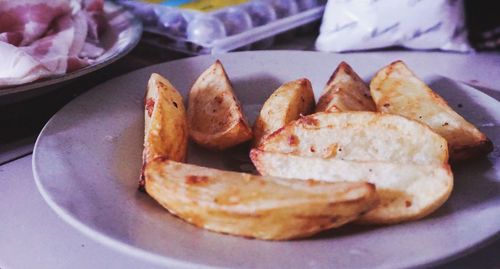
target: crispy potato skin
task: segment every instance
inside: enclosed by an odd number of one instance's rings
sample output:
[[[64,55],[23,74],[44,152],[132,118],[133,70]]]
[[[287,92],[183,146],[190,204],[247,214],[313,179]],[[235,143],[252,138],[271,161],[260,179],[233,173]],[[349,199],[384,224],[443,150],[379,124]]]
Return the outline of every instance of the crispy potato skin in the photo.
[[[171,83],[160,75],[153,73],[150,78],[147,87],[145,99],[145,131],[143,157],[143,163],[146,164],[156,157],[165,156],[169,159],[182,162],[185,161],[187,152],[188,132],[187,126],[186,113],[181,95],[171,84]],[[140,188],[144,183],[142,178],[140,182]]]
[[[230,81],[220,61],[218,61],[201,74],[192,87],[189,95],[187,116],[188,114],[188,120],[189,134],[193,141],[203,147],[213,150],[223,150],[252,139],[252,131],[246,119],[243,114],[240,103],[235,95]]]
[[[453,186],[453,177],[449,164],[420,164],[389,162],[365,161],[350,161],[339,159],[327,159],[312,157],[306,157],[280,153],[268,152],[252,148],[250,155],[252,161],[261,175],[289,178],[294,178],[306,180],[310,178],[331,182],[361,182],[365,181],[375,185],[380,199],[379,205],[356,221],[357,223],[370,224],[391,224],[420,219],[430,214],[440,207],[450,196]]]
[[[369,88],[354,70],[345,62],[341,62],[331,76],[325,87],[316,107],[316,112],[331,112],[354,111],[376,111],[375,104],[372,99]]]
[[[303,156],[362,161],[388,161],[426,164],[433,163],[441,164],[448,162],[448,152],[446,140],[431,130],[428,126],[406,118],[396,115],[356,111],[358,112],[321,112],[306,116],[290,123],[265,138],[258,149],[265,151],[285,153]]]
[[[480,141],[471,145],[460,146],[460,147],[456,146],[451,149],[451,161],[454,163],[458,163],[466,161],[474,158],[475,157],[481,157],[487,155],[495,149],[491,140],[485,136]]]
[[[367,181],[376,185],[381,202],[379,206],[360,218],[359,222],[371,224],[388,224],[419,219],[433,212],[447,200],[451,192],[453,184],[453,176],[448,164],[448,145],[445,139],[431,130],[427,125],[397,115],[358,111],[356,112],[321,112],[310,115],[288,124],[267,137],[258,148],[251,151],[250,157],[260,174],[289,178],[307,179],[312,178],[328,181],[351,181],[358,182]]]
[[[374,186],[368,183],[337,183],[263,177],[241,173],[224,171],[171,161],[160,157],[147,164],[145,168],[146,192],[171,213],[194,225],[216,232],[267,240],[283,240],[307,237],[327,229],[340,226],[355,219],[375,206],[378,201]]]
[[[279,87],[265,102],[254,124],[253,129],[254,136],[253,143],[254,147],[258,146],[263,138],[288,123],[299,118],[302,115],[307,115],[313,112],[315,104],[314,95],[310,81],[307,79],[304,78],[288,82]]]
[[[493,144],[483,133],[448,106],[445,100],[429,88],[424,82],[417,78],[409,68],[401,61],[396,61],[380,70],[372,80],[370,85],[371,93],[377,106],[377,110],[384,113],[398,114],[414,120],[416,120],[428,125],[436,132],[441,135],[448,141],[451,161],[455,162],[486,155],[493,150]]]

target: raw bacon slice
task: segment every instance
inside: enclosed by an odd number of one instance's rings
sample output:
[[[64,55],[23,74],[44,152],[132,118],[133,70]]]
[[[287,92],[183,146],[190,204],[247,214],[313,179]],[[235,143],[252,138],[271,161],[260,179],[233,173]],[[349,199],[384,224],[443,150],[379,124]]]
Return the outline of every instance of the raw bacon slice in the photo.
[[[91,12],[103,12],[104,2],[103,0],[83,0],[82,2],[82,6],[84,10]]]
[[[69,0],[32,0],[0,1],[0,54],[4,59],[0,62],[0,87],[26,83],[46,77],[56,75],[61,75],[89,65],[105,52],[99,45],[99,37],[106,26],[106,21],[104,16],[102,0],[85,0],[81,1]]]
[[[63,15],[71,12],[71,8],[70,1],[66,0],[53,0],[49,1],[31,0],[17,0],[15,1],[0,1],[0,34],[8,36],[15,36],[15,39],[7,38],[12,42],[8,42],[16,46],[23,46],[31,44],[34,41],[44,35],[54,20]]]
[[[94,43],[99,40],[99,37],[105,29],[107,22],[105,15],[103,11],[103,0],[83,0],[82,7],[87,18],[88,28],[89,30],[87,39],[94,42]]]
[[[0,53],[2,56],[2,61],[0,61],[0,86],[21,84],[33,81],[49,75],[51,73],[42,64],[27,53],[17,47],[5,42],[0,42]]]

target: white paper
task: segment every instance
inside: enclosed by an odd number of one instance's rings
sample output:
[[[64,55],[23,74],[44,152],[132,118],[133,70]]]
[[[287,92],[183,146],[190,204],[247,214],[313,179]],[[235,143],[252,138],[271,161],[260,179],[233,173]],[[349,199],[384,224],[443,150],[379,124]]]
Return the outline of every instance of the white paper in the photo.
[[[471,50],[467,40],[467,34],[465,24],[463,4],[463,0],[329,0],[325,10],[319,36],[316,42],[316,48],[322,51],[337,52],[373,49],[394,46],[401,46],[412,49],[437,49],[464,52]]]

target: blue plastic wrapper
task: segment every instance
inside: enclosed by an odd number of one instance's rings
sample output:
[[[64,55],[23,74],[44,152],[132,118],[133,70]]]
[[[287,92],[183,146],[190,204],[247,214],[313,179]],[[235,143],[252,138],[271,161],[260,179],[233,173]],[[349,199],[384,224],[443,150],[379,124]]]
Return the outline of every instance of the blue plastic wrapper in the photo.
[[[251,48],[250,43],[253,47],[266,48],[273,44],[274,36],[310,23],[320,19],[324,9],[325,0],[234,0],[239,4],[227,4],[235,2],[228,0],[199,0],[195,2],[191,0],[166,0],[161,3],[154,4],[146,1],[122,0],[115,0],[120,4],[124,5],[141,19],[147,32],[164,37],[160,45],[175,50],[195,54],[218,53],[244,48]]]

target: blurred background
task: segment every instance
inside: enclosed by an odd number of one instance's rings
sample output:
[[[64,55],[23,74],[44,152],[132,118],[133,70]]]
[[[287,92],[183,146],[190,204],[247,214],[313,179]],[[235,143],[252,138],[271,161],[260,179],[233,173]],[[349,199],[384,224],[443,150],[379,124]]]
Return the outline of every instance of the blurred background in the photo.
[[[213,54],[245,50],[281,50],[285,49],[304,50],[319,50],[329,52],[404,50],[445,51],[453,53],[470,54],[479,51],[498,51],[500,47],[500,18],[495,1],[427,0],[368,0],[358,1],[336,0],[172,0],[117,0],[103,2],[107,5],[118,5],[134,14],[142,22],[144,30],[137,46],[124,57],[106,67],[100,72],[94,72],[71,80],[71,83],[62,83],[29,91],[17,92],[15,87],[11,90],[0,87],[0,150],[5,150],[20,141],[30,144],[49,118],[65,104],[83,92],[108,79],[145,66],[200,54]],[[99,19],[94,10],[101,0],[79,0],[90,12],[94,19]],[[3,35],[8,37],[9,17],[4,14],[0,20],[0,43]],[[9,14],[7,8],[9,1],[0,1],[0,9]]]
[[[226,53],[232,51],[265,50],[307,50],[331,53],[345,53],[398,51],[441,54],[452,55],[464,60],[463,74],[471,73],[465,82],[500,100],[500,85],[493,85],[497,80],[486,79],[498,75],[500,43],[500,19],[497,1],[447,0],[186,0],[0,0],[0,119],[0,165],[12,164],[31,154],[36,139],[42,128],[53,115],[71,100],[104,81],[150,65],[198,55]],[[74,21],[87,25],[84,38],[85,44],[80,48],[87,53],[91,51],[102,53],[75,70],[68,68],[57,74],[48,72],[46,76],[27,81],[21,76],[17,83],[2,84],[3,74],[11,75],[15,69],[9,68],[7,58],[32,53],[36,66],[52,71],[49,63],[43,62],[37,53],[50,51],[45,47],[30,48],[37,40],[27,42],[24,38],[27,33],[22,26],[30,23],[28,14],[45,19],[45,27],[36,38],[43,41],[64,30],[64,24],[56,23],[64,14],[59,12],[35,12],[29,5],[47,5],[52,6],[66,6],[66,11]],[[497,252],[500,244],[498,240],[490,247],[449,264],[447,268],[475,268],[479,260],[498,268]],[[468,70],[469,62],[482,66],[484,80],[480,81]],[[39,233],[30,223],[23,223],[17,234],[28,236]],[[78,60],[89,60],[89,54],[79,53]],[[19,166],[20,171],[30,170],[29,163]],[[45,247],[44,242],[33,242],[34,246]],[[25,207],[26,216],[32,215],[31,208]],[[122,50],[115,52],[109,50],[115,47]],[[81,11],[82,16],[74,16]]]

